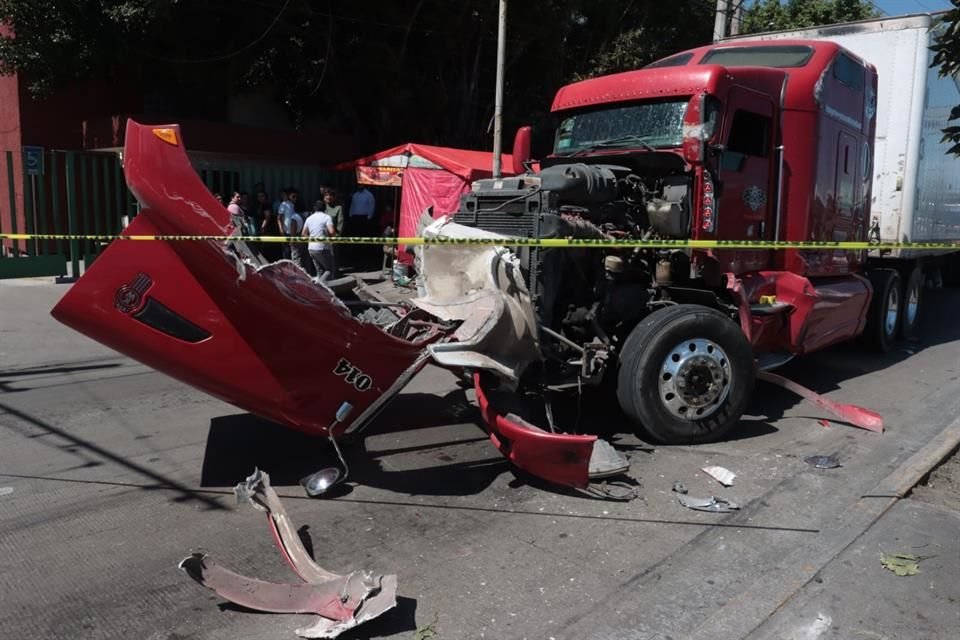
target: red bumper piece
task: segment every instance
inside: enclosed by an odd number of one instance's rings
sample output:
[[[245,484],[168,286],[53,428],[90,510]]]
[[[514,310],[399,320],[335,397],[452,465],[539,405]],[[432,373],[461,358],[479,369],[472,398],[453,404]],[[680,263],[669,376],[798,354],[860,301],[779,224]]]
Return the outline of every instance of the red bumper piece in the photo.
[[[519,468],[543,480],[562,485],[583,488],[589,485],[589,465],[596,436],[549,433],[513,414],[501,415],[490,404],[482,385],[480,373],[473,375],[478,406],[489,429],[491,441],[505,457]]]
[[[876,412],[854,405],[834,402],[811,390],[782,376],[769,372],[757,372],[757,379],[764,380],[782,387],[806,399],[816,405],[832,413],[843,421],[860,428],[880,433],[884,431],[884,424],[882,416]]]

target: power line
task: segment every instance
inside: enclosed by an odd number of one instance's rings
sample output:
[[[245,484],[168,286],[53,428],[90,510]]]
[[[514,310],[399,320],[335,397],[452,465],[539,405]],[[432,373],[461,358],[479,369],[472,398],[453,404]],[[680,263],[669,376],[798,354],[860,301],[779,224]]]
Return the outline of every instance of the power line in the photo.
[[[265,39],[278,23],[290,3],[290,0],[285,0],[284,4],[273,20],[263,33],[255,39],[244,46],[230,53],[204,58],[174,58],[159,56],[145,52],[140,52],[145,56],[166,62],[182,64],[206,63],[226,60],[237,56],[255,46]]]
[[[881,8],[872,0],[866,0],[872,7],[882,15],[890,17],[889,16],[889,14]]]

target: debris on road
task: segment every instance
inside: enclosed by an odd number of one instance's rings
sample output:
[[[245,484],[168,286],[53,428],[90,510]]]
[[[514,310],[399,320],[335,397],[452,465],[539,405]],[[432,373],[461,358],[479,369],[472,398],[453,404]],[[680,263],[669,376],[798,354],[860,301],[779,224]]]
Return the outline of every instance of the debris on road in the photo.
[[[430,640],[437,637],[437,633],[435,629],[438,620],[438,616],[435,614],[432,622],[431,623],[418,628],[415,633],[414,640]]]
[[[766,371],[759,371],[756,376],[758,380],[763,380],[779,386],[792,392],[804,398],[817,406],[830,412],[851,425],[867,430],[882,433],[884,428],[883,418],[876,412],[854,405],[834,402],[819,394],[805,387],[782,376]]]
[[[282,504],[270,485],[268,473],[256,471],[234,489],[239,503],[249,503],[267,514],[273,537],[284,558],[302,580],[302,584],[284,584],[272,583],[240,575],[222,567],[203,554],[192,554],[178,565],[194,580],[231,602],[250,609],[278,613],[314,613],[321,617],[312,627],[297,630],[297,634],[306,638],[334,638],[343,632],[378,616],[396,606],[396,575],[379,575],[364,571],[354,571],[346,575],[335,574],[320,567],[307,552]]]
[[[732,486],[735,478],[736,474],[725,468],[720,466],[711,466],[700,469],[703,471],[726,487]]]
[[[739,506],[721,497],[712,496],[708,498],[698,498],[683,494],[677,494],[678,501],[685,507],[694,510],[719,513],[727,513],[733,510],[739,510]]]
[[[902,553],[889,553],[885,552],[881,554],[881,562],[884,567],[901,577],[915,575],[920,573],[918,563],[922,559],[912,554]]]
[[[841,465],[837,458],[831,455],[813,455],[804,458],[803,461],[810,466],[819,469],[831,469],[840,467]]]
[[[688,490],[683,483],[679,481],[675,481],[672,487],[672,491],[681,494],[687,494]]]
[[[0,487],[0,496],[4,496],[9,495],[13,493],[14,489],[13,487]]]
[[[831,424],[828,420],[824,419],[820,419],[819,418],[818,423],[825,428],[830,428]]]

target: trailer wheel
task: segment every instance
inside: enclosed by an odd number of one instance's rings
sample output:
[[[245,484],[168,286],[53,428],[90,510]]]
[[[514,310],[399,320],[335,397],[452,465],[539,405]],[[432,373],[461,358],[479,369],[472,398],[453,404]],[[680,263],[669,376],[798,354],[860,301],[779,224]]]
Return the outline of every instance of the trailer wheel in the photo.
[[[924,273],[918,264],[912,270],[907,278],[904,290],[902,309],[900,323],[900,336],[906,339],[917,337],[921,313],[922,294],[924,285]]]
[[[735,426],[746,407],[754,382],[754,361],[751,347],[740,327],[717,310],[705,306],[684,304],[666,307],[653,312],[634,328],[622,347],[617,392],[619,403],[624,413],[658,441],[668,444],[689,444],[719,439]]]
[[[887,352],[895,346],[899,328],[903,294],[899,273],[892,269],[874,269],[869,274],[869,278],[873,286],[874,292],[867,318],[867,323],[863,335],[870,345],[881,352]]]

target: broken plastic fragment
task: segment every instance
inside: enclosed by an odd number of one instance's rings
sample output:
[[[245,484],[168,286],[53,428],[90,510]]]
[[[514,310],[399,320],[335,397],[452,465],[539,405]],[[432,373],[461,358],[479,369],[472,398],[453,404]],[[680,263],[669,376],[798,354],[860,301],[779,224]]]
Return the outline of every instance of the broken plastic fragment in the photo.
[[[758,380],[763,380],[780,386],[806,399],[816,405],[832,413],[843,421],[860,428],[880,433],[883,432],[883,418],[876,412],[854,405],[834,402],[819,394],[805,387],[782,376],[766,371],[759,371],[756,376]]]
[[[684,494],[688,493],[687,489],[683,483],[679,481],[675,481],[672,487],[672,491],[677,493]]]
[[[588,474],[591,479],[600,479],[622,474],[629,470],[630,465],[628,460],[608,442],[598,438],[594,443],[589,463]]]
[[[899,553],[887,553],[885,552],[881,554],[881,562],[885,568],[893,572],[899,577],[914,575],[920,573],[918,564],[921,559],[913,554]]]
[[[256,469],[253,474],[234,489],[239,503],[249,503],[259,510],[265,511],[276,543],[287,562],[304,582],[300,584],[281,584],[268,582],[235,573],[216,564],[207,556],[193,553],[178,565],[194,580],[235,604],[261,611],[284,613],[314,613],[320,617],[312,627],[297,630],[298,635],[308,638],[334,638],[344,631],[376,617],[396,606],[396,575],[378,575],[363,571],[355,571],[345,575],[335,574],[320,567],[307,552],[278,497],[269,484],[269,475]]]
[[[822,469],[830,469],[840,467],[841,465],[835,456],[827,455],[812,455],[814,456],[809,456],[803,459],[806,464],[815,468]]]
[[[723,485],[728,487],[733,485],[733,482],[736,476],[732,471],[720,466],[711,466],[700,469],[715,479]]]
[[[678,501],[685,507],[694,510],[721,513],[727,513],[733,510],[739,510],[739,506],[723,498],[714,496],[707,498],[698,498],[683,494],[677,494]]]

